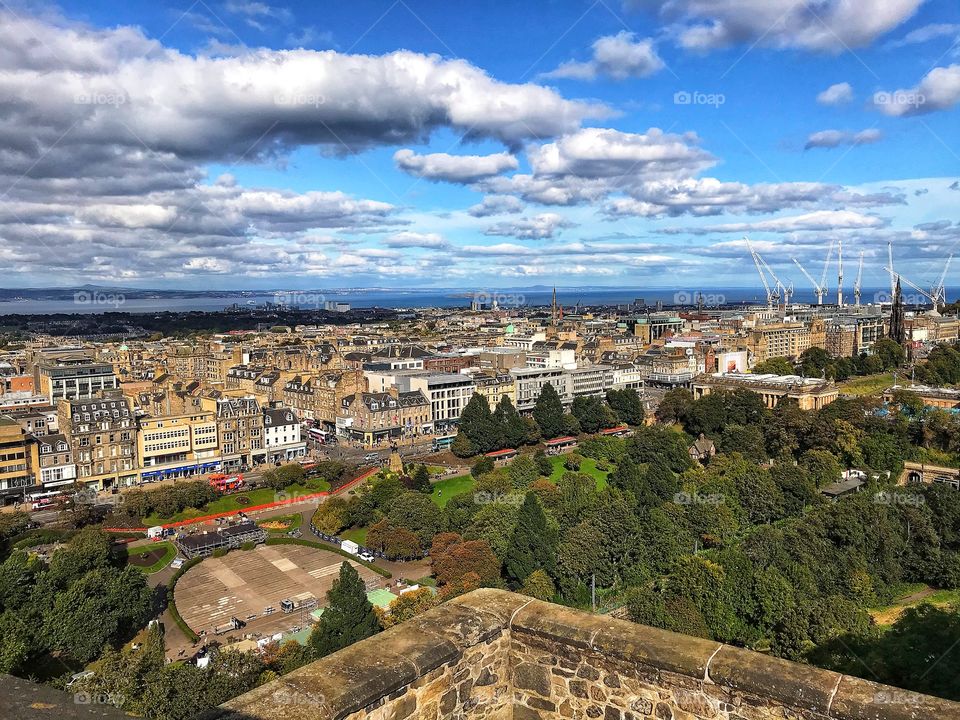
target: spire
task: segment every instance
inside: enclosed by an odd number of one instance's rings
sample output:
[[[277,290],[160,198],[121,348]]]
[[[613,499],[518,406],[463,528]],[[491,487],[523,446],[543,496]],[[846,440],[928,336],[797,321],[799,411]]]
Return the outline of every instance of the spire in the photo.
[[[905,342],[906,337],[906,333],[904,320],[905,316],[900,278],[897,276],[896,281],[890,319],[889,332],[889,337],[901,345]]]
[[[551,312],[552,322],[553,325],[556,325],[557,321],[557,312],[556,289],[555,285],[553,288]]]

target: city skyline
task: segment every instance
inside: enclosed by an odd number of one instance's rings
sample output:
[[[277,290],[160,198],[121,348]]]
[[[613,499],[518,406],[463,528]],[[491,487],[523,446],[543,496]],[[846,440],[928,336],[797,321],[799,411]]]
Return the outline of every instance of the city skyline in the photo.
[[[864,252],[864,287],[886,287],[887,244],[892,241],[896,268],[925,288],[935,281],[958,242],[960,55],[960,9],[940,0],[870,1],[852,14],[845,3],[749,2],[563,2],[536,9],[495,3],[451,13],[441,4],[358,2],[347,8],[230,0],[189,5],[64,2],[39,8],[13,3],[0,12],[5,119],[0,120],[0,149],[6,161],[0,182],[0,256],[10,271],[3,286],[118,285],[143,288],[246,289],[339,287],[444,288],[559,286],[717,288],[759,286],[744,234],[786,281],[807,289],[794,257],[818,278],[830,241],[843,240],[848,289]]]

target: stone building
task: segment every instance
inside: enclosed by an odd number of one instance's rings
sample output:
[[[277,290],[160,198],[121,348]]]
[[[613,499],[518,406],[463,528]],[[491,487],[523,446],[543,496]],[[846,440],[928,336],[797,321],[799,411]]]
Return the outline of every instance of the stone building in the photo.
[[[752,391],[760,396],[766,407],[773,408],[785,397],[796,401],[801,410],[817,410],[833,402],[839,395],[839,390],[835,383],[826,380],[789,375],[724,373],[702,374],[695,379],[692,386],[694,398],[698,399],[716,390],[724,390],[731,391],[739,389]]]
[[[60,431],[69,438],[70,447],[77,469],[77,478],[79,482],[99,490],[136,484],[138,479],[137,430],[134,414],[127,398],[118,396],[81,400],[61,400],[58,405],[58,423]]]

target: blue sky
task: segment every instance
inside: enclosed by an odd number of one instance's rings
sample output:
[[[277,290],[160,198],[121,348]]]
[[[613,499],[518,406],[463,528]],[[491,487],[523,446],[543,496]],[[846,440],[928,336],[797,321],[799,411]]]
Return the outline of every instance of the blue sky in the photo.
[[[791,260],[798,257],[816,277],[831,242],[843,241],[849,264],[863,251],[865,285],[886,285],[887,242],[893,243],[898,271],[924,285],[935,279],[960,238],[960,5],[944,0],[710,0],[619,0],[524,3],[375,2],[287,3],[240,0],[112,3],[84,1],[13,6],[0,13],[0,102],[9,107],[0,124],[0,259],[13,270],[10,286],[119,282],[146,287],[212,288],[625,286],[687,288],[757,285],[744,234],[783,278],[807,284]]]

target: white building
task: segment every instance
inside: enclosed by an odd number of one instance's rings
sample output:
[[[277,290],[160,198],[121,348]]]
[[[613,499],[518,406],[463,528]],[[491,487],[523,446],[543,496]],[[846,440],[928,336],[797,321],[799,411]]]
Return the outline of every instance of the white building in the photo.
[[[294,411],[288,408],[264,408],[264,446],[266,450],[266,462],[273,463],[291,461],[306,454],[306,441],[302,434],[302,427]]]
[[[469,375],[454,373],[409,373],[399,372],[396,376],[396,386],[400,392],[421,391],[431,405],[431,419],[435,431],[444,431],[456,424],[464,408],[476,390],[475,383]]]

